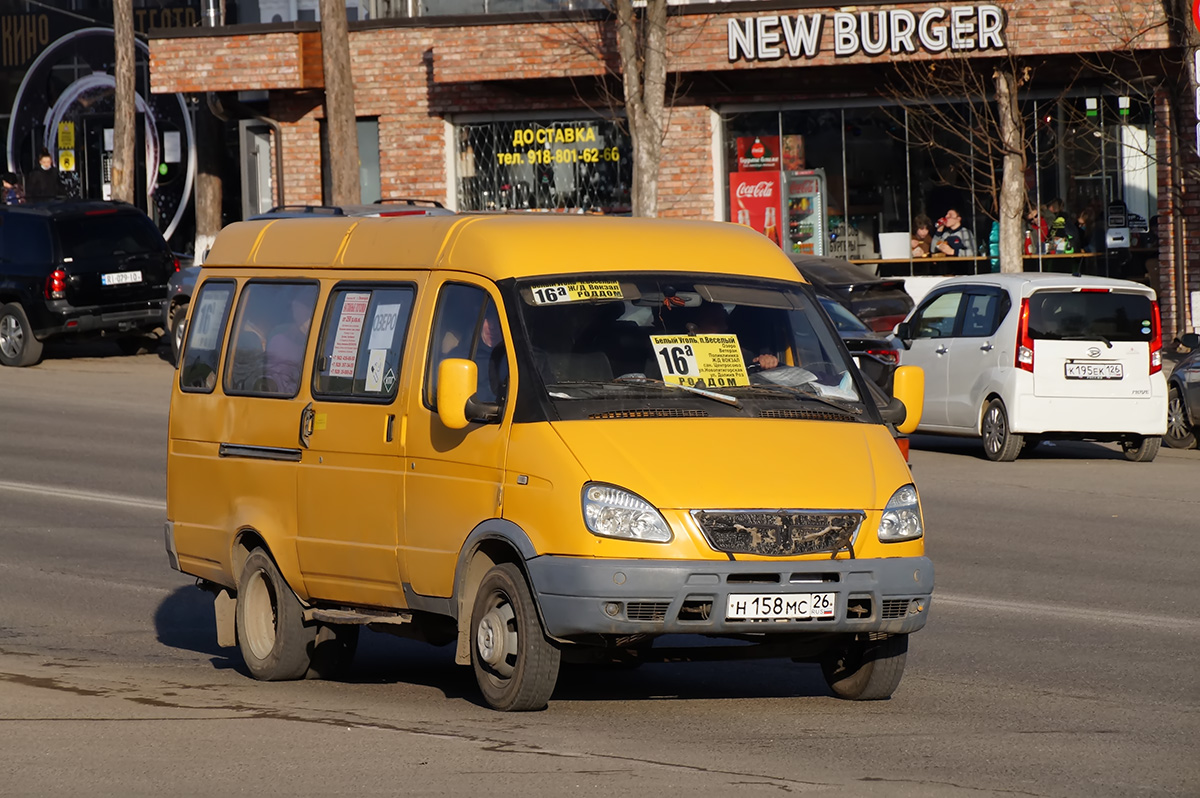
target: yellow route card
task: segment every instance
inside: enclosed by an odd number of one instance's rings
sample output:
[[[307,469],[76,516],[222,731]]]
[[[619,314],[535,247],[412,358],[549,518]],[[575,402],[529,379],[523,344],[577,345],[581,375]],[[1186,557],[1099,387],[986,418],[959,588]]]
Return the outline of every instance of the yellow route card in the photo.
[[[600,299],[622,299],[623,295],[619,281],[590,281],[584,282],[562,283],[537,287],[532,289],[533,304],[540,305],[586,301]]]
[[[691,387],[714,388],[748,385],[749,379],[737,337],[733,334],[700,334],[696,335],[665,336],[661,335],[650,337],[664,381]]]

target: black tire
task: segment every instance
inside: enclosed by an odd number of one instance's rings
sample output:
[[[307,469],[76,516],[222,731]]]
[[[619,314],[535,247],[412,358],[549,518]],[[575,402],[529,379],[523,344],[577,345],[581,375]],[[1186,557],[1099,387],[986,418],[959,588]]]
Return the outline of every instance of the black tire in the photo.
[[[1134,440],[1127,440],[1122,442],[1123,453],[1127,460],[1134,462],[1150,462],[1154,460],[1161,446],[1161,436],[1144,436]]]
[[[1023,436],[1012,432],[1009,426],[1006,410],[1002,401],[994,398],[985,408],[981,425],[982,437],[985,454],[989,460],[1000,462],[1011,462],[1018,457],[1024,444]]]
[[[340,677],[348,670],[354,659],[360,635],[360,626],[351,624],[319,624],[310,658],[309,668],[305,676],[308,679],[332,679]]]
[[[878,700],[890,698],[900,683],[905,668],[908,645],[908,634],[889,635],[877,634],[847,635],[825,654],[821,661],[822,672],[829,687],[837,697],[852,700]]]
[[[248,668],[255,678],[264,681],[281,681],[301,679],[305,676],[311,664],[310,658],[317,632],[317,626],[304,624],[301,604],[278,570],[275,564],[263,549],[259,548],[251,552],[245,563],[238,586],[236,617],[238,644]]]
[[[24,367],[33,365],[40,361],[43,351],[43,343],[36,339],[23,307],[16,302],[3,305],[0,309],[0,363],[6,366],[17,367]]]
[[[1182,396],[1178,388],[1172,386],[1169,391],[1167,428],[1163,440],[1169,448],[1180,449],[1190,449],[1196,447],[1196,436],[1189,419],[1187,409]]]
[[[502,711],[530,711],[544,708],[553,692],[560,669],[560,652],[545,636],[529,589],[519,567],[503,562],[489,570],[480,583],[471,614],[471,661],[482,695],[492,708]]]
[[[171,345],[172,361],[178,365],[182,349],[184,336],[186,332],[186,325],[187,305],[181,304],[173,307],[170,316],[168,333]]]

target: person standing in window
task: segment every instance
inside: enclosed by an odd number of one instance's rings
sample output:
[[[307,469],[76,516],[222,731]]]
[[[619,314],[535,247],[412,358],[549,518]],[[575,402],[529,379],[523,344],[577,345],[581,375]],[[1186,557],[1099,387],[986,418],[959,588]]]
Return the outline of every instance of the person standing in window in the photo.
[[[44,148],[39,152],[38,164],[26,179],[26,198],[31,202],[50,200],[63,195],[58,169],[54,166],[52,157],[49,151]]]
[[[956,209],[952,208],[938,221],[937,234],[934,239],[934,245],[935,251],[947,256],[956,257],[974,257],[976,253],[976,244],[972,232],[963,226],[961,216]]]

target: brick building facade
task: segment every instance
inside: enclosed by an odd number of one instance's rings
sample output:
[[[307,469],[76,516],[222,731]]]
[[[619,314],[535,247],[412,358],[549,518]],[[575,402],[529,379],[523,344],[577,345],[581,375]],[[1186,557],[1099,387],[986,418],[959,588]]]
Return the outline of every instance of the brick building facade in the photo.
[[[1172,140],[1166,93],[1128,101],[1148,58],[1156,65],[1180,61],[1160,4],[1069,0],[1015,0],[994,5],[861,4],[851,9],[769,1],[675,6],[669,20],[668,63],[674,86],[659,183],[660,215],[731,220],[730,173],[737,169],[736,139],[803,140],[812,165],[826,169],[845,235],[861,234],[860,255],[879,255],[878,233],[905,229],[916,212],[937,212],[945,175],[927,176],[929,158],[894,124],[898,114],[875,109],[896,101],[883,88],[888,71],[900,63],[934,63],[947,58],[994,59],[1016,56],[1034,67],[1034,80],[1026,87],[1042,125],[1029,139],[1059,154],[1031,157],[1032,182],[1042,203],[1054,195],[1105,206],[1115,198],[1129,201],[1147,222],[1159,222],[1138,237],[1149,278],[1159,290],[1166,336],[1191,329],[1189,298],[1200,286],[1195,240],[1200,234],[1200,204],[1187,179],[1173,191],[1171,158],[1181,151],[1194,169],[1193,142]],[[455,207],[538,207],[539,187],[513,187],[512,170],[500,169],[523,133],[621,116],[610,96],[619,96],[613,23],[599,15],[530,15],[518,17],[427,18],[351,23],[350,41],[357,116],[378,132],[378,192],[383,196],[428,197]],[[322,76],[319,28],[313,22],[162,31],[150,37],[152,92],[267,92],[262,112],[281,127],[286,203],[319,203],[323,197],[321,161]],[[564,170],[524,166],[522,173],[549,185],[561,210],[580,196],[579,169],[571,177],[574,195],[562,190]],[[904,160],[890,195],[869,184],[879,158]],[[603,179],[604,209],[619,206],[625,173],[610,168]],[[1130,63],[1101,78],[1081,65],[1112,55]],[[984,207],[966,175],[961,175],[959,202]],[[596,130],[626,160],[628,142],[612,129]],[[1091,135],[1117,139],[1097,155],[1079,149]],[[471,194],[464,186],[494,168],[487,189]],[[980,210],[976,234],[986,239],[988,221]],[[1101,99],[1100,123],[1092,120],[1094,98]],[[1177,252],[1176,225],[1181,225],[1182,254]],[[1178,279],[1177,254],[1188,279]]]

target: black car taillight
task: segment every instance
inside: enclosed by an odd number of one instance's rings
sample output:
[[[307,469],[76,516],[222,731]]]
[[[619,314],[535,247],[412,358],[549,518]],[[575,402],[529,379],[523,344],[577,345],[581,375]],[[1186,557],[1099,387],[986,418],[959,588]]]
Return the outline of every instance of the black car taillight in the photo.
[[[45,299],[61,299],[65,297],[65,287],[67,276],[66,271],[58,267],[46,278],[45,289]]]
[[[899,355],[898,351],[889,349],[867,349],[866,354],[874,357],[891,365],[898,365],[899,361]]]
[[[179,272],[181,269],[180,261],[178,257],[174,255],[173,260],[173,268],[175,272]]]

